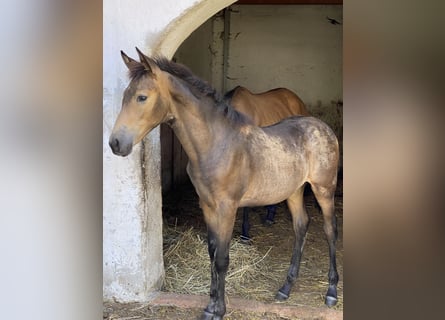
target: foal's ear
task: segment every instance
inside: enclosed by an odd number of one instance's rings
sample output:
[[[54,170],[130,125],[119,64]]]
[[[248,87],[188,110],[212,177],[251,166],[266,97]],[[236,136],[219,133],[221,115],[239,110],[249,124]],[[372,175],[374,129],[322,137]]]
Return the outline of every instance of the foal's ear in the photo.
[[[136,50],[138,54],[140,59],[140,63],[141,63],[145,66],[146,70],[153,74],[155,74],[158,68],[154,60],[145,55],[136,47]]]
[[[129,57],[121,50],[121,54],[122,58],[128,69],[131,69],[131,67],[137,64],[141,64],[139,62]]]

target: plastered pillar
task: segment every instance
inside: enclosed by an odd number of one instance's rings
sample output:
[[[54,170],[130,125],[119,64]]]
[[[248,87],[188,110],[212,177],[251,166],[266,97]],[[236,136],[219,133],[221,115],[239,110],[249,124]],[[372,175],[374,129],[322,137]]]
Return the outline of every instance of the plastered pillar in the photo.
[[[129,156],[124,158],[113,155],[108,145],[108,139],[115,120],[120,110],[123,91],[128,83],[127,72],[120,56],[120,50],[124,50],[129,56],[136,58],[135,45],[148,54],[159,53],[170,58],[185,38],[201,24],[211,16],[235,1],[191,0],[171,0],[153,1],[133,0],[129,1],[117,0],[104,1],[103,51],[103,204],[103,292],[105,300],[114,299],[124,302],[149,300],[151,293],[161,288],[164,272],[162,252],[162,206],[160,173],[160,146],[159,127],[153,130],[133,151]]]

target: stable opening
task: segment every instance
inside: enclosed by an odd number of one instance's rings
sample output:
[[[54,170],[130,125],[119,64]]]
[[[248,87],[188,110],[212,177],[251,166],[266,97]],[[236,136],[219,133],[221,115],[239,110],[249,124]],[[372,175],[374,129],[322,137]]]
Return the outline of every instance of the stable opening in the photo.
[[[329,124],[342,144],[342,5],[241,5],[237,4],[220,11],[205,22],[184,41],[173,56],[174,60],[187,66],[198,76],[212,84],[216,89],[223,93],[240,84],[254,92],[262,92],[278,87],[285,87],[298,94],[312,114]],[[210,281],[209,264],[206,243],[206,231],[197,197],[185,170],[188,159],[175,135],[166,125],[161,125],[161,133],[163,210],[164,224],[164,254],[166,274],[165,290],[181,293],[196,294],[208,294]],[[227,294],[272,303],[276,291],[284,280],[289,263],[293,242],[292,224],[285,202],[278,205],[275,224],[268,226],[263,225],[264,208],[254,208],[250,214],[251,224],[252,245],[247,246],[239,241],[241,226],[241,212],[240,209],[234,231],[231,255],[231,267],[227,281]],[[287,304],[294,305],[301,304],[318,307],[323,306],[329,260],[321,214],[312,193],[306,195],[306,207],[312,222],[309,230],[299,279]],[[337,256],[339,272],[342,280],[343,247],[342,242],[342,179],[339,179],[336,206],[339,231],[338,252]],[[339,292],[340,302],[336,308],[342,310],[342,282],[339,282]]]
[[[187,66],[197,75],[208,82],[219,91],[223,93],[239,85],[243,86],[254,92],[262,92],[278,87],[284,87],[293,91],[303,100],[311,114],[328,123],[335,132],[340,141],[342,141],[342,31],[341,25],[342,15],[342,6],[334,5],[232,5],[216,14],[206,21],[185,40],[174,54],[173,59]],[[188,159],[179,142],[167,125],[161,125],[162,188],[163,195],[189,181],[185,170]]]

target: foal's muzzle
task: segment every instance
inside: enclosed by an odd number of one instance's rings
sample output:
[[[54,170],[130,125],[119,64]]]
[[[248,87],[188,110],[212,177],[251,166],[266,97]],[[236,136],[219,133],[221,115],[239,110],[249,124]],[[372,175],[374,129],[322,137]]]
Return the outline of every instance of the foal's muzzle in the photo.
[[[133,144],[133,137],[125,134],[112,134],[109,140],[109,144],[111,148],[113,153],[120,156],[126,156],[130,154],[132,150]]]

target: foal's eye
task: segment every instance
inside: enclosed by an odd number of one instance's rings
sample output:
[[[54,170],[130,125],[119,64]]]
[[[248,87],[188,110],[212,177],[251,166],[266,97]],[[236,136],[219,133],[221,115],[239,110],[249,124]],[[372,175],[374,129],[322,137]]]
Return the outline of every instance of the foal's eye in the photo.
[[[137,102],[142,102],[146,100],[147,98],[147,96],[142,95],[138,95],[140,96],[137,96]]]

